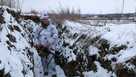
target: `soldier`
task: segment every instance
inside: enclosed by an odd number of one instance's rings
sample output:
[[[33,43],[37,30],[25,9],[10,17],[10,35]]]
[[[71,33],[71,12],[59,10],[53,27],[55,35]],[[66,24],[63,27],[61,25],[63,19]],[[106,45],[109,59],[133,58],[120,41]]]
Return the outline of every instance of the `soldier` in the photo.
[[[40,17],[41,22],[41,26],[36,27],[34,31],[34,43],[35,47],[39,49],[40,47],[40,49],[43,48],[48,50],[52,53],[55,53],[55,49],[56,50],[58,46],[57,47],[58,41],[58,33],[56,28],[55,25],[51,24],[51,23],[47,14],[45,14]]]
[[[58,32],[55,26],[56,25],[51,24],[51,20],[50,22],[48,15],[46,14],[42,15],[40,18],[41,22],[41,26],[36,27],[34,30],[34,46],[39,50],[39,54],[40,54],[43,65],[44,70],[46,75],[47,75],[47,72],[51,71],[47,68],[54,68],[54,65],[53,66],[52,64],[54,64],[54,63],[52,59],[53,55],[54,57],[55,51],[59,49],[58,43],[59,41],[58,36]],[[51,65],[49,64],[51,61],[51,64]]]

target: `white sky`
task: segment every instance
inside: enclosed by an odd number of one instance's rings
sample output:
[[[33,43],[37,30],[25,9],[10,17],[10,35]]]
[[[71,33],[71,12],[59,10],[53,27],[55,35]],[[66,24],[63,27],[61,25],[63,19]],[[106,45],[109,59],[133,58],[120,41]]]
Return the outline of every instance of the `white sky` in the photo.
[[[119,13],[121,12],[121,8],[122,2],[124,0],[24,0],[23,3],[23,10],[26,11],[33,9],[40,10],[48,10],[46,11],[57,10],[63,8],[68,8],[81,9],[81,13],[116,13],[114,12]],[[125,0],[125,7],[124,12],[134,12],[136,9],[135,10],[136,6],[136,0]]]

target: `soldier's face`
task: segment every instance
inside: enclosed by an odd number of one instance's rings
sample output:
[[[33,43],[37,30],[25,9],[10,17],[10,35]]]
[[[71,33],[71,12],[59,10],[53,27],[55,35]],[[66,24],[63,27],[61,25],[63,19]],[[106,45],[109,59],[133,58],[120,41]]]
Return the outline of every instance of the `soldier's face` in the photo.
[[[49,24],[49,20],[42,20],[42,24],[45,26],[48,26]]]

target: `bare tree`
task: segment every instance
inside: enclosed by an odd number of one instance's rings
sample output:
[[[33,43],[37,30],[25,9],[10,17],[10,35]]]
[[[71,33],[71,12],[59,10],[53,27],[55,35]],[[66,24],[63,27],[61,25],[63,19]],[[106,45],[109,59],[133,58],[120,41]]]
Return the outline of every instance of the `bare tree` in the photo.
[[[122,1],[121,13],[125,12],[124,11],[125,4],[125,0]]]
[[[2,7],[5,3],[5,1],[4,0],[0,0],[0,5],[2,5]]]
[[[21,5],[20,7],[20,0],[0,0],[0,5],[3,6],[7,6],[11,8],[13,8],[20,9]]]

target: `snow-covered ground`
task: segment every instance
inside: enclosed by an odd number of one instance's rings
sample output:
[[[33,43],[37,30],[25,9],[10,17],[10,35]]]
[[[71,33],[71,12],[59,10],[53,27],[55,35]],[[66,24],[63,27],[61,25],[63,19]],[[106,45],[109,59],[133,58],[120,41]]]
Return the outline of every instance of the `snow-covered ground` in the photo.
[[[60,48],[59,51],[54,53],[55,55],[51,61],[49,65],[48,70],[48,76],[44,76],[44,71],[48,69],[44,69],[45,64],[44,66],[42,63],[41,58],[38,54],[36,48],[35,49],[32,45],[33,35],[33,30],[39,26],[41,25],[41,24],[33,22],[32,20],[25,20],[21,19],[17,20],[16,17],[13,17],[12,12],[7,11],[5,6],[5,8],[1,9],[0,10],[5,10],[1,13],[4,18],[0,25],[0,70],[4,70],[4,74],[9,75],[12,77],[48,77],[55,74],[55,76],[60,77],[84,76],[87,77],[118,77],[117,74],[121,70],[125,71],[124,75],[131,75],[132,73],[132,77],[135,77],[136,72],[136,67],[135,62],[136,58],[136,25],[135,23],[127,24],[107,24],[102,26],[98,26],[88,25],[76,22],[70,21],[65,20],[64,24],[60,24],[57,26],[57,34]],[[46,31],[50,32],[50,29]],[[123,75],[120,72],[119,75]],[[51,39],[52,37],[48,38]],[[50,57],[51,55],[47,56]],[[51,71],[53,70],[54,72]]]
[[[0,33],[0,65],[0,70],[2,70],[4,71],[0,76],[5,77],[4,75],[6,75],[10,77],[39,77],[43,77],[43,68],[41,64],[41,59],[38,54],[36,49],[35,48],[31,46],[30,41],[31,43],[30,35],[31,35],[28,29],[23,26],[28,25],[26,22],[22,20],[21,23],[18,23],[16,20],[6,9],[8,9],[15,12],[15,11],[6,7],[3,8],[0,9],[0,10],[3,15],[1,15],[5,18],[2,20],[0,20],[5,22],[4,23],[2,22],[0,28],[1,28]],[[30,21],[32,22],[29,25],[33,26],[34,25],[37,25],[33,23],[35,22]],[[4,74],[3,76],[1,75]],[[3,9],[3,13],[2,11]]]
[[[126,62],[126,61],[131,59],[131,58],[136,56],[136,51],[135,53],[136,47],[135,48],[136,44],[136,36],[135,38],[136,34],[136,24],[125,24],[117,25],[113,24],[109,26],[110,31],[105,33],[105,34],[102,35],[102,38],[107,39],[110,43],[110,47],[112,47],[116,45],[117,46],[125,45],[128,47],[125,49],[120,51],[118,54],[117,54],[113,56],[117,57],[117,62],[122,63],[122,62]]]
[[[77,53],[83,53],[87,55],[85,56],[89,55],[92,59],[87,58],[85,59],[88,59],[88,62],[91,62],[91,65],[96,65],[96,71],[93,70],[95,66],[93,66],[93,69],[88,72],[84,72],[85,77],[111,77],[109,76],[115,77],[117,76],[115,71],[116,71],[121,68],[121,70],[127,68],[127,70],[133,69],[134,72],[135,70],[135,64],[132,63],[136,56],[136,52],[135,51],[136,47],[135,46],[136,42],[135,38],[136,34],[136,25],[135,23],[131,24],[108,24],[104,26],[94,26],[86,25],[79,23],[68,21],[66,21],[64,25],[65,27],[66,25],[66,30],[68,30],[67,32],[63,32],[62,35],[64,36],[63,38],[67,44],[68,42],[70,46],[75,46],[72,48],[74,53],[74,47],[76,47],[81,51],[77,51]],[[96,58],[93,63],[92,60],[93,59],[96,54],[97,58]],[[118,67],[118,65],[122,65],[124,67]],[[85,35],[85,37],[80,37],[83,35]],[[77,54],[76,57],[78,57]],[[87,53],[88,51],[88,54],[86,54]],[[84,47],[85,46],[87,47]],[[87,52],[86,51],[87,49]],[[71,57],[72,59],[72,56]],[[112,71],[109,71],[110,70]]]
[[[31,20],[26,20],[21,18],[21,19],[14,17],[14,15],[18,15],[17,11],[15,9],[11,9],[7,7],[2,7],[1,9],[0,7],[1,19],[2,17],[0,24],[1,25],[0,28],[0,77],[6,76],[13,77],[53,77],[51,76],[55,73],[57,77],[65,77],[64,71],[62,69],[59,65],[56,65],[54,59],[52,59],[50,64],[48,64],[49,67],[47,68],[43,68],[48,65],[47,64],[46,62],[44,66],[43,64],[46,60],[46,58],[43,58],[39,56],[38,51],[34,46],[33,44],[34,36],[36,36],[34,32],[36,32],[35,29],[36,28],[40,26],[41,24],[36,23]],[[53,34],[53,30],[51,29],[55,29],[55,31],[58,31],[54,28],[52,27],[55,25],[50,25],[48,29],[46,30],[47,29],[43,30],[46,31],[43,36],[48,32],[48,34],[51,34],[51,30]],[[51,35],[48,35],[48,40],[43,40],[45,41],[49,41],[54,43],[52,40],[58,35],[54,35],[52,39]],[[46,61],[50,61],[52,55],[48,55],[49,59]],[[48,75],[45,75],[45,70],[48,71]],[[55,44],[54,44],[53,47],[57,45]]]

